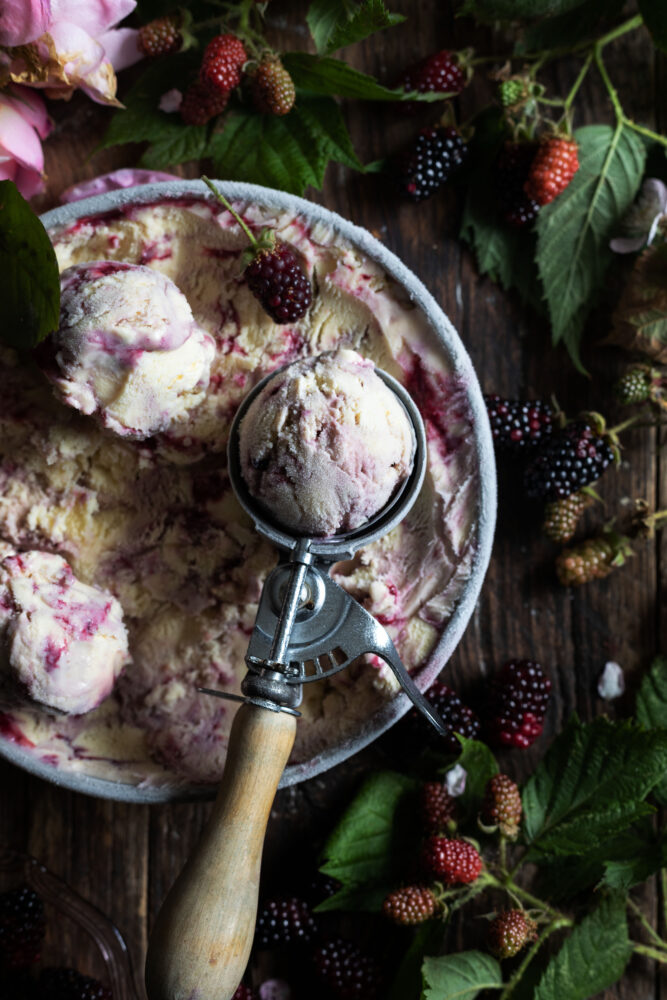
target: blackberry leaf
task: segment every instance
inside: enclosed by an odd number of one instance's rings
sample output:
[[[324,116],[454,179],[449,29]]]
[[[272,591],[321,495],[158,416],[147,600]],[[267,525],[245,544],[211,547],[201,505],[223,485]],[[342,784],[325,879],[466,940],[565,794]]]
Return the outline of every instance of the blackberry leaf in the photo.
[[[422,966],[424,989],[422,994],[423,1000],[474,1000],[483,989],[500,989],[503,985],[502,973],[499,963],[489,955],[478,951],[466,951],[434,958],[426,957]]]
[[[355,9],[348,4],[341,4],[339,0],[313,0],[305,17],[319,55],[327,55],[339,48],[355,43],[382,29],[396,25],[406,20],[404,15],[388,12],[382,0],[362,0]]]

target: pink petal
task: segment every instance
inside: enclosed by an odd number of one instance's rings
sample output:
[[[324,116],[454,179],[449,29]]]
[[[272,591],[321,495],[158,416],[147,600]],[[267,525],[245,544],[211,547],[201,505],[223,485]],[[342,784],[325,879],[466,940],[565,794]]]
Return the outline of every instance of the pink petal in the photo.
[[[98,40],[104,49],[106,58],[111,62],[115,70],[119,71],[134,64],[143,58],[143,54],[140,50],[138,44],[139,33],[136,29],[124,28],[110,30],[99,36]]]
[[[25,199],[29,199],[35,195],[45,190],[43,173],[18,165],[14,179],[19,191]]]
[[[14,180],[18,169],[18,165],[15,160],[9,159],[10,158],[4,159],[0,153],[0,181],[5,180]]]
[[[109,191],[128,188],[138,185],[181,179],[174,175],[162,172],[135,168],[123,168],[80,183],[66,189],[60,196],[60,202],[65,203],[72,202]]]
[[[53,124],[48,115],[44,101],[34,90],[26,86],[11,85],[3,96],[10,104],[37,132],[41,139],[45,139],[52,130]]]
[[[137,0],[53,0],[53,21],[67,21],[76,24],[93,37],[98,37],[125,17],[135,9]]]
[[[64,67],[73,84],[77,84],[79,79],[90,74],[100,65],[104,58],[104,50],[101,44],[87,32],[78,25],[71,22],[61,21],[52,25],[49,33],[54,43],[59,59],[64,62]]]
[[[635,252],[641,249],[646,244],[647,238],[645,234],[637,237],[618,237],[611,240],[609,244],[611,250],[616,253],[622,254]]]
[[[79,81],[80,88],[96,103],[108,105],[119,106],[116,96],[116,79],[113,67],[110,61],[105,58],[98,66]]]
[[[0,94],[0,156],[4,155],[15,160],[22,166],[41,172],[44,164],[42,147],[37,133],[16,109],[4,99],[4,95]]]
[[[173,88],[162,95],[159,101],[158,106],[160,110],[166,113],[172,113],[179,110],[183,100],[183,95],[181,91],[175,88]]]
[[[51,12],[51,3],[47,0],[0,0],[0,45],[10,47],[26,44],[33,41],[47,31],[52,19]]]

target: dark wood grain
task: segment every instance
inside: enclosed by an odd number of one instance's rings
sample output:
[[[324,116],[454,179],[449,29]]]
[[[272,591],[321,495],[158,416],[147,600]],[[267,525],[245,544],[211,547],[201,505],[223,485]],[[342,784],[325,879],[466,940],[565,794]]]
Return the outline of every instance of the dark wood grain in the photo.
[[[577,593],[558,588],[553,575],[554,548],[539,537],[539,515],[521,500],[511,471],[501,470],[498,532],[488,576],[476,612],[446,671],[454,686],[475,698],[488,675],[510,656],[531,657],[541,661],[554,679],[554,695],[543,739],[529,752],[506,755],[502,765],[519,780],[527,775],[573,710],[586,720],[599,713],[622,714],[632,703],[637,678],[660,648],[667,649],[667,533],[640,546],[629,567]],[[610,385],[623,360],[611,348],[586,351],[591,379],[576,374],[563,353],[552,349],[544,322],[476,271],[472,254],[455,239],[461,207],[455,188],[417,206],[401,204],[376,179],[331,166],[322,192],[311,191],[308,196],[371,230],[421,278],[459,330],[485,390],[525,396],[556,394],[565,410],[608,408]],[[67,792],[0,765],[0,842],[28,850],[108,914],[123,931],[137,969],[142,967],[148,932],[161,902],[200,834],[210,807],[201,803],[150,807],[124,806]],[[265,885],[279,884],[287,866],[311,856],[368,770],[400,761],[389,736],[341,766],[316,779],[279,792],[270,818],[264,869]],[[342,53],[351,64],[388,82],[410,61],[436,48],[476,44],[481,49],[507,50],[507,40],[452,17],[449,5],[396,0],[391,6],[408,14],[407,23]],[[69,105],[51,105],[57,125],[46,145],[47,191],[34,202],[39,209],[51,207],[68,184],[138,161],[140,146],[92,153],[108,121],[108,112],[77,94]],[[644,429],[626,434],[622,469],[604,480],[605,509],[587,513],[590,526],[620,512],[627,499],[641,497],[667,508],[667,435]],[[647,124],[667,128],[667,112],[660,104],[667,80],[665,59],[655,60],[646,34],[639,32],[608,49],[608,64],[630,115]],[[390,107],[359,104],[346,109],[351,132],[362,160],[373,161],[395,149],[419,126],[436,117],[429,109],[409,120]],[[667,996],[667,975],[646,960],[633,961],[623,982],[603,994],[605,1000],[658,1000]],[[303,1],[272,0],[268,14],[276,47],[303,47]],[[611,120],[609,102],[594,72],[581,89],[576,124]],[[596,682],[606,660],[617,659],[627,672],[629,692],[620,703],[604,704],[597,695]],[[464,118],[491,94],[491,84],[480,76],[459,103]],[[578,60],[565,60],[547,75],[556,93],[564,93],[578,71]],[[656,921],[662,904],[657,886],[650,882],[635,896],[648,918]],[[603,304],[593,325],[593,340],[605,333],[608,316]],[[265,955],[255,960],[254,980],[268,967]],[[197,177],[198,164],[190,164],[176,172]],[[461,943],[463,931],[455,928],[452,935]]]

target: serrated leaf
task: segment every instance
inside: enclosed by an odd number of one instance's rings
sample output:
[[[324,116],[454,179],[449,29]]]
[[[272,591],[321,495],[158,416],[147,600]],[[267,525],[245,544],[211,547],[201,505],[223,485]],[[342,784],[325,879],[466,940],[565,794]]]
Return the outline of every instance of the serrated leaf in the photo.
[[[571,47],[596,33],[596,29],[601,21],[607,21],[617,15],[623,7],[625,0],[587,0],[573,10],[550,17],[545,18],[527,27],[515,46],[515,55],[519,56],[547,49]]]
[[[302,194],[307,186],[321,187],[328,162],[333,160],[358,169],[364,169],[354,151],[339,107],[333,99],[299,95],[296,105],[289,114],[282,117],[258,114],[251,110],[241,109],[230,114],[225,122],[224,129],[212,136],[206,153],[213,161],[216,177],[248,181],[282,189],[297,194]]]
[[[667,729],[667,657],[659,656],[653,661],[648,672],[643,679],[637,696],[636,713],[637,720],[646,728],[658,728]],[[655,786],[653,793],[657,801],[662,805],[667,805],[667,774]]]
[[[574,717],[563,733],[557,738],[523,790],[524,830],[527,842],[538,852],[549,854],[585,854],[600,843],[627,828],[653,810],[644,800],[661,778],[667,767],[667,732],[656,730],[647,732],[631,722],[613,723],[602,717],[583,725]]]
[[[587,1000],[620,979],[633,951],[628,935],[624,897],[614,895],[604,899],[594,912],[586,917],[573,930],[554,959],[550,962],[540,980],[534,995],[534,1000]]]
[[[125,108],[115,113],[99,148],[107,148],[114,145],[147,141],[153,144],[143,155],[141,164],[156,169],[204,156],[208,139],[208,126],[187,126],[177,113],[168,114],[159,110],[158,104],[162,95],[174,87],[174,81],[178,80],[181,86],[195,71],[201,57],[200,53],[189,51],[165,61],[158,60],[145,72],[124,97]]]
[[[429,957],[425,958],[422,968],[423,984],[421,1000],[474,1000],[483,989],[500,989],[503,985],[501,969],[499,963],[489,955],[478,951],[467,951],[433,958]]]
[[[406,800],[418,787],[415,780],[394,772],[381,772],[368,779],[328,839],[322,852],[325,861],[320,870],[342,882],[342,891],[326,900],[317,907],[318,911],[345,908],[353,900],[377,910],[388,888],[394,888],[398,861],[401,854],[396,842],[400,841],[404,821],[411,827],[415,816],[406,815],[404,820],[400,811]]]
[[[533,232],[512,228],[502,218],[498,210],[493,169],[498,154],[505,137],[505,127],[501,110],[493,108],[477,116],[474,122],[475,130],[470,147],[469,181],[461,224],[460,236],[474,250],[480,274],[487,274],[505,289],[516,289],[522,299],[538,311],[544,312],[543,293],[534,259],[536,240]]]
[[[3,317],[0,327],[0,341],[10,347],[25,350],[32,348],[58,328],[60,305],[60,280],[56,255],[43,225],[11,180],[0,181],[0,297],[2,301]]]
[[[306,16],[307,23],[319,54],[327,55],[339,48],[358,42],[376,32],[401,23],[406,20],[404,15],[392,13],[387,10],[382,0],[365,0],[351,7],[348,3],[343,4],[338,0],[313,0]]]
[[[581,6],[584,0],[464,0],[460,10],[460,15],[468,15],[483,23],[499,20],[516,20],[527,19],[531,20],[539,17],[560,15]]]
[[[462,747],[461,753],[456,763],[466,770],[466,782],[464,791],[457,801],[459,812],[475,819],[480,809],[487,783],[499,770],[498,765],[492,752],[485,744],[462,736],[457,733],[457,738]]]
[[[439,952],[444,932],[444,924],[440,921],[430,920],[416,928],[413,938],[407,950],[403,956],[399,968],[393,976],[386,1000],[404,1000],[408,997],[415,997],[419,995],[422,979],[422,966],[425,955]]]
[[[390,101],[413,101],[430,102],[442,100],[446,95],[439,93],[418,94],[400,89],[390,89],[379,83],[376,79],[353,68],[343,61],[332,58],[326,58],[303,52],[285,53],[282,59],[284,66],[289,72],[297,88],[315,94],[367,100]]]
[[[620,346],[629,351],[641,353],[660,363],[667,363],[667,244],[659,244],[647,248],[637,258],[613,315],[611,332],[605,342]]]
[[[640,13],[652,37],[655,46],[665,52],[667,52],[667,6],[663,0],[639,0],[638,4]]]
[[[645,146],[636,134],[623,125],[613,129],[607,125],[585,126],[575,133],[579,148],[580,167],[566,190],[539,212],[536,227],[538,236],[536,260],[548,307],[554,343],[564,342],[575,362],[579,364],[579,346],[586,318],[603,285],[605,274],[612,257],[609,240],[620,220],[632,203],[641,181],[646,155]]]

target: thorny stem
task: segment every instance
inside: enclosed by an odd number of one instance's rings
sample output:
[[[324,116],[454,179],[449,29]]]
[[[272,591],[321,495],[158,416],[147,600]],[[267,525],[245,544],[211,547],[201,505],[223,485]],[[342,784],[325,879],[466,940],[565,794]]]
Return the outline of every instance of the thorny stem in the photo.
[[[507,841],[505,836],[501,833],[500,838],[499,852],[500,854],[500,866],[503,873],[505,876],[507,873]]]
[[[593,52],[590,52],[587,57],[564,103],[565,112],[568,113],[576,95],[587,74],[593,59]]]
[[[612,428],[608,429],[607,433],[611,435],[617,435],[636,423],[640,418],[641,414],[637,414],[634,416],[629,418]]]
[[[667,147],[667,138],[643,126],[636,123],[625,115],[616,90],[609,76],[601,54],[603,39],[596,43],[594,50],[596,64],[611,100],[617,120],[617,125],[623,125],[644,136]]]
[[[662,868],[660,874],[660,883],[662,894],[663,922],[667,925],[667,869]]]
[[[237,212],[233,208],[225,196],[218,191],[211,180],[205,176],[201,176],[203,181],[213,193],[217,200],[221,202],[230,213],[242,229],[250,241],[253,246],[257,246],[257,240],[247,225]]]
[[[667,951],[667,943],[657,933],[653,928],[634,901],[628,896],[627,901],[628,907],[639,921],[658,947],[663,950]]]
[[[654,959],[662,963],[667,963],[667,952],[658,950],[651,947],[647,946],[631,941],[635,953],[641,954]]]
[[[574,922],[566,917],[559,917],[546,926],[538,938],[526,953],[521,963],[508,982],[500,995],[499,1000],[508,1000],[512,995],[515,989],[534,957],[548,937],[560,928],[572,926]]]

